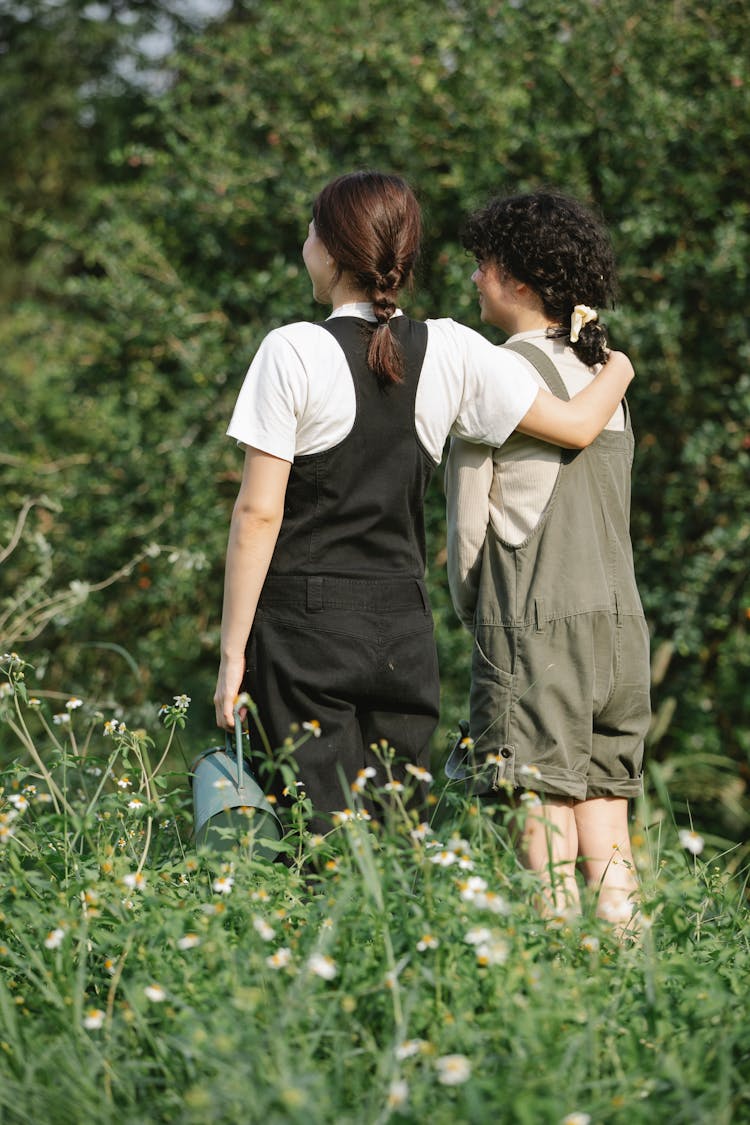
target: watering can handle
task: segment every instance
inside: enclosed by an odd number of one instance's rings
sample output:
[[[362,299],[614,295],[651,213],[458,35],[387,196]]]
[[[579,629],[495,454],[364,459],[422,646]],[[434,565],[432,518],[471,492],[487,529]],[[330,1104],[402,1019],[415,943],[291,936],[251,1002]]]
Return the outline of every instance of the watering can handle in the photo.
[[[243,783],[244,779],[243,764],[242,735],[242,724],[236,708],[234,712],[235,726],[235,739],[236,753],[237,775],[237,785],[238,791],[244,787]],[[227,733],[227,741],[229,741],[229,736]]]

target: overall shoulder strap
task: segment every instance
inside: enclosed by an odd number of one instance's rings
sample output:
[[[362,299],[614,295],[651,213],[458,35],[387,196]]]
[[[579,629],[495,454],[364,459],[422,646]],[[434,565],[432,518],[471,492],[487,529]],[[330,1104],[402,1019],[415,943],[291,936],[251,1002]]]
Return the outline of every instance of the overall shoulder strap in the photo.
[[[350,364],[357,362],[366,364],[366,354],[372,327],[370,323],[357,318],[342,316],[327,320],[321,324],[339,343]],[[426,323],[404,316],[391,319],[391,328],[403,351],[405,368],[419,377],[427,346],[428,331]]]
[[[564,401],[568,401],[570,397],[562,379],[559,374],[555,365],[548,355],[537,346],[525,341],[520,341],[513,343],[508,343],[503,346],[521,355],[534,366],[545,382],[551,393]]]

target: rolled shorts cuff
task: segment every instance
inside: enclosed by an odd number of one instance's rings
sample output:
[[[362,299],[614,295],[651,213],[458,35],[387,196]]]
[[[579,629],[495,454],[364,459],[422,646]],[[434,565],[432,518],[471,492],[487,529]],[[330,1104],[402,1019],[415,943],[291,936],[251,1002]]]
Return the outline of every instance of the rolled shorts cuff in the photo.
[[[516,768],[513,783],[515,789],[520,790],[532,791],[542,796],[564,797],[579,800],[585,799],[587,792],[587,780],[585,775],[577,774],[572,771],[562,771],[558,772],[546,770],[542,777],[535,777],[530,773],[525,776],[523,766]]]
[[[586,799],[602,797],[620,797],[630,799],[638,798],[643,795],[643,781],[641,777],[633,779],[621,780],[614,779],[610,781],[603,779],[598,779],[587,787]]]

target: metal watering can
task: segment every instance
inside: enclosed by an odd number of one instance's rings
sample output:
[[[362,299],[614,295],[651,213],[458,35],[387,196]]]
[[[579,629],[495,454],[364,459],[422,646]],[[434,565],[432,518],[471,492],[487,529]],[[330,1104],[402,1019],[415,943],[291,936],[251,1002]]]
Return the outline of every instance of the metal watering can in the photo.
[[[191,781],[193,796],[195,841],[197,845],[207,844],[218,851],[230,850],[237,844],[239,835],[251,832],[253,855],[257,858],[274,860],[280,850],[276,845],[282,835],[281,823],[275,811],[252,775],[249,762],[243,757],[241,720],[235,714],[235,731],[236,753],[233,759],[229,732],[225,737],[225,747],[212,747],[202,752],[191,767]],[[232,833],[221,833],[216,829],[232,829]]]

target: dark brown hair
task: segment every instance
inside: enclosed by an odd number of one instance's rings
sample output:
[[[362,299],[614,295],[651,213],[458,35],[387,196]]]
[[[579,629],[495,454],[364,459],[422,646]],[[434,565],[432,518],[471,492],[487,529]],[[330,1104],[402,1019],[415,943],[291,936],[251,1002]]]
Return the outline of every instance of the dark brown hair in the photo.
[[[616,294],[616,266],[610,241],[602,219],[597,211],[555,190],[539,190],[531,193],[496,198],[468,218],[463,231],[463,243],[480,264],[492,263],[517,280],[528,285],[540,298],[547,316],[561,325],[548,331],[548,335],[569,340],[571,314],[576,304],[586,304],[597,308],[612,307]],[[576,343],[569,343],[579,358],[590,367],[607,359],[607,328],[598,320],[584,326]]]
[[[323,188],[313,204],[313,217],[317,233],[337,264],[337,278],[347,271],[372,302],[377,323],[371,331],[367,359],[369,366],[383,384],[396,383],[402,380],[403,362],[400,347],[388,324],[396,308],[396,298],[400,289],[411,283],[421,238],[421,217],[419,205],[409,185],[400,176],[370,171],[359,171],[340,176]]]

